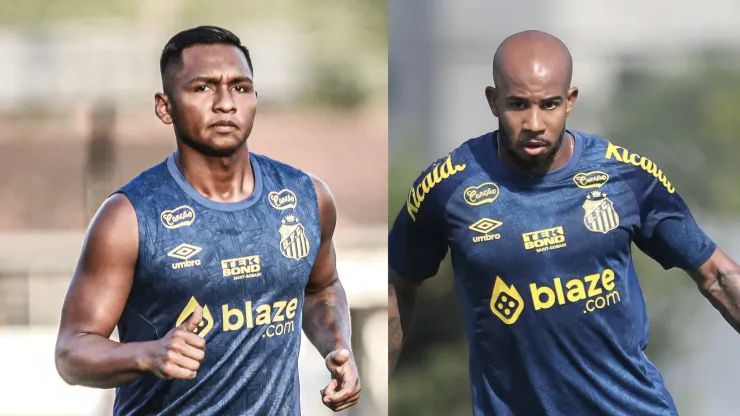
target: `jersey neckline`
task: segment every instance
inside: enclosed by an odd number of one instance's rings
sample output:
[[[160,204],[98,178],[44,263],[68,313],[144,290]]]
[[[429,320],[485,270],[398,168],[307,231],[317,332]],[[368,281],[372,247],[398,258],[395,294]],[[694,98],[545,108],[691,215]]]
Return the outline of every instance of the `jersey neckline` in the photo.
[[[204,196],[194,189],[184,176],[177,166],[174,159],[175,153],[173,152],[167,159],[166,164],[170,174],[177,184],[184,192],[198,203],[209,209],[224,211],[236,211],[248,208],[258,201],[262,193],[263,181],[260,165],[256,157],[250,152],[249,154],[250,162],[254,175],[255,184],[254,189],[250,196],[240,201],[234,202],[221,202],[212,200]]]
[[[584,137],[577,131],[566,129],[566,132],[572,135],[575,141],[573,153],[567,162],[559,168],[553,171],[538,175],[528,175],[509,167],[498,158],[496,135],[497,137],[498,131],[491,132],[485,141],[491,150],[488,152],[493,162],[492,164],[495,170],[515,182],[524,183],[530,183],[534,182],[538,183],[558,181],[575,171],[583,153],[584,143]]]

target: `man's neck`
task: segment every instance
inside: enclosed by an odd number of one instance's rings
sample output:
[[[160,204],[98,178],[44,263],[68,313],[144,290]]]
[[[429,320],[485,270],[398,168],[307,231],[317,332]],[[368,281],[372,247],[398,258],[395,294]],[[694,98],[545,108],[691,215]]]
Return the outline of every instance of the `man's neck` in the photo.
[[[248,198],[253,192],[255,185],[255,180],[249,156],[249,152],[246,143],[230,156],[220,157],[207,156],[186,145],[178,143],[178,149],[175,155],[176,165],[190,185],[199,193],[205,197],[217,202],[237,202]]]

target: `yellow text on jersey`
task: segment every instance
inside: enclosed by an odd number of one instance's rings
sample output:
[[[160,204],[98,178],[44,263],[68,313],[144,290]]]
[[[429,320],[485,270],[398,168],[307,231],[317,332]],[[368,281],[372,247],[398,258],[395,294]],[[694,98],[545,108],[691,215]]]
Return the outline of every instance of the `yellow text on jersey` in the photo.
[[[435,186],[451,176],[466,169],[466,164],[457,165],[453,165],[450,154],[442,164],[436,164],[433,168],[421,181],[418,186],[411,188],[409,192],[406,205],[408,213],[413,221],[416,221],[416,215],[425,197]]]
[[[662,171],[657,166],[654,162],[647,158],[635,153],[630,153],[627,149],[614,145],[609,141],[606,153],[606,159],[614,159],[620,162],[637,166],[649,173],[659,180],[670,194],[674,193],[675,189]]]

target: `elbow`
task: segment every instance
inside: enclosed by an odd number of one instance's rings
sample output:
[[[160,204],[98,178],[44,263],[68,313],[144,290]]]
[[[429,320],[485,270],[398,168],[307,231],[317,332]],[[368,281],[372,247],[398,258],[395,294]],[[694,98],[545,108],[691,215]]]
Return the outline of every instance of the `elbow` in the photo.
[[[69,385],[73,386],[78,384],[71,370],[72,366],[70,363],[72,353],[71,348],[60,341],[55,348],[55,364],[57,372],[63,381]]]
[[[330,280],[328,280],[321,285],[308,285],[304,292],[307,297],[327,295],[326,294],[336,291],[340,291],[343,292],[344,290],[340,280],[336,276]]]

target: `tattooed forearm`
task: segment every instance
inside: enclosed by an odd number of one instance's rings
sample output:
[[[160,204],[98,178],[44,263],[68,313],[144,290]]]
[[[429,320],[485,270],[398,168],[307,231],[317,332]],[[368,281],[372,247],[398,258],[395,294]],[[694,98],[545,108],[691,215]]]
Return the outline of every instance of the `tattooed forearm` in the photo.
[[[403,342],[403,332],[396,294],[395,288],[389,284],[388,293],[388,358],[389,374],[393,372],[394,369],[402,350]]]
[[[336,280],[333,284],[317,292],[306,292],[303,310],[303,330],[310,341],[324,357],[334,350],[344,348],[350,349],[350,315],[345,292],[339,280]]]
[[[740,332],[740,269],[733,269],[729,270],[721,270],[717,272],[715,277],[706,280],[702,291],[712,304],[722,315],[725,319],[736,331]]]
[[[403,348],[404,343],[408,337],[409,330],[412,320],[414,306],[416,293],[416,287],[401,283],[398,279],[391,279],[389,286],[388,314],[389,316],[388,326],[389,348],[389,375],[394,370]]]

